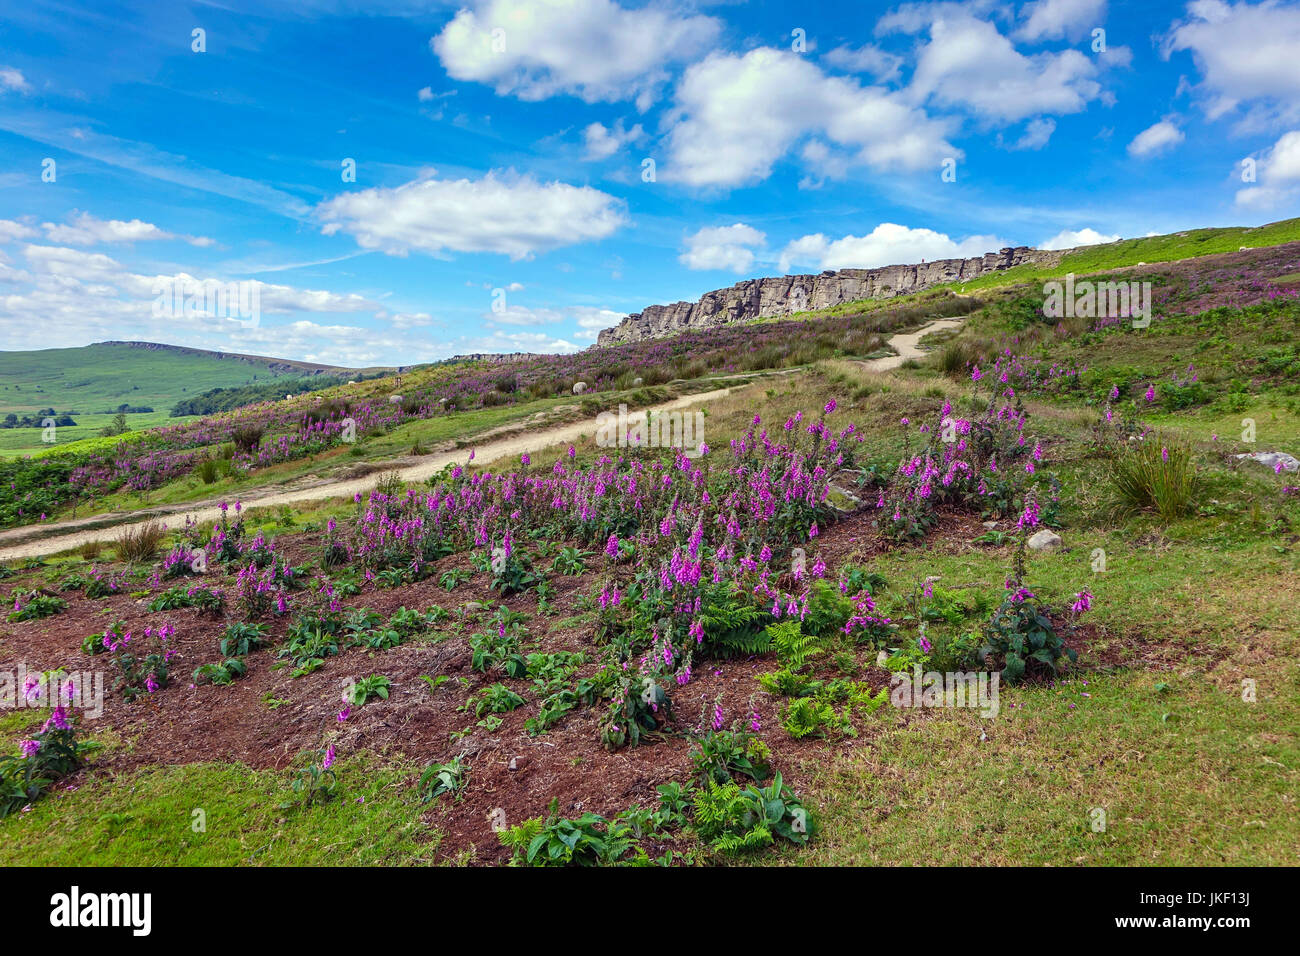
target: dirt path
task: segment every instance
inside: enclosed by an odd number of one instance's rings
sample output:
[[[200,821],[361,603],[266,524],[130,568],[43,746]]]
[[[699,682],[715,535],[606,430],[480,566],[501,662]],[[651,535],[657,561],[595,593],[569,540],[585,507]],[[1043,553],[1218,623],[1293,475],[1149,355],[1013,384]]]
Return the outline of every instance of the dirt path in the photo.
[[[200,523],[212,522],[220,518],[219,500],[210,500],[183,504],[160,506],[126,514],[108,514],[38,526],[27,526],[0,532],[0,561],[58,553],[94,541],[113,541],[123,527],[138,525],[154,519],[190,518]],[[469,448],[428,456],[415,465],[395,469],[405,483],[421,482],[449,464],[466,464],[472,449],[477,463],[487,463],[499,458],[537,452],[556,444],[572,442],[595,431],[594,422],[587,421],[512,435]],[[351,496],[371,490],[379,477],[376,472],[362,478],[323,483],[312,487],[259,494],[255,490],[238,498],[246,508],[286,505],[304,501]],[[655,407],[655,411],[673,411],[727,396],[734,388],[723,388],[682,397]]]
[[[929,334],[958,327],[963,323],[961,318],[936,319],[915,332],[896,334],[887,341],[897,354],[877,359],[866,360],[858,363],[868,370],[879,372],[887,371],[900,367],[908,358],[919,358],[927,353],[918,347],[920,340]]]
[[[26,526],[0,532],[0,561],[51,554],[75,548],[92,541],[113,541],[123,527],[137,525],[153,519],[188,518],[200,523],[215,521],[221,516],[218,499],[173,505],[165,505],[124,514],[108,514],[38,526]],[[476,461],[483,463],[507,456],[536,453],[552,445],[574,441],[595,431],[593,422],[585,421],[488,441],[474,449]],[[324,483],[305,488],[259,493],[255,490],[239,498],[245,507],[271,507],[364,493],[375,487],[377,472],[365,477]],[[915,332],[894,334],[887,341],[897,354],[858,363],[870,371],[887,371],[901,366],[904,361],[924,355],[917,343],[928,334],[960,326],[963,320],[951,318],[934,320]],[[449,464],[467,464],[470,448],[428,456],[415,465],[395,469],[405,483],[421,482]],[[728,395],[734,389],[724,388],[682,397],[656,407],[657,412],[677,410]]]

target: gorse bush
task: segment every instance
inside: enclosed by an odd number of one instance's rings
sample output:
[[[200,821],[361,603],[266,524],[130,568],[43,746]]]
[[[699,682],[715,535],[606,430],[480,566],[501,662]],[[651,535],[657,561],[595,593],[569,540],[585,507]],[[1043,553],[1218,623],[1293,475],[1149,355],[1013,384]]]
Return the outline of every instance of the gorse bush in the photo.
[[[1190,445],[1152,434],[1143,439],[1138,439],[1115,446],[1105,470],[1121,511],[1153,511],[1166,523],[1186,515],[1190,510],[1198,482]]]

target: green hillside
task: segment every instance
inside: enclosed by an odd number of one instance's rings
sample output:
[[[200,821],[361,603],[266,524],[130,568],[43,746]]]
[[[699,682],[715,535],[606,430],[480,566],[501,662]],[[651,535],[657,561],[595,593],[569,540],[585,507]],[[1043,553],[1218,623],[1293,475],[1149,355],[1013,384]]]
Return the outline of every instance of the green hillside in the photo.
[[[48,407],[90,415],[113,410],[124,403],[134,407],[150,406],[159,412],[167,412],[177,401],[211,388],[240,386],[279,377],[298,378],[318,372],[348,371],[337,367],[261,357],[137,343],[101,343],[77,348],[0,352],[0,414],[17,413],[20,417]]]

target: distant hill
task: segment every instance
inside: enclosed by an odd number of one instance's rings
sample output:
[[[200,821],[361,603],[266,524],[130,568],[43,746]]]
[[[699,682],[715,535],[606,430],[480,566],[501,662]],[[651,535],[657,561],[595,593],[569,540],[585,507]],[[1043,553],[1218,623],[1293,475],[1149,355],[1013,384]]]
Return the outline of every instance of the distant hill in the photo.
[[[311,376],[347,377],[362,373],[374,374],[390,369],[354,369],[268,357],[141,342],[105,342],[82,347],[31,351],[0,351],[0,417],[12,412],[21,417],[46,408],[87,416],[108,412],[126,404],[134,408],[150,407],[164,414],[182,401],[213,389],[266,384],[278,379],[296,382]]]

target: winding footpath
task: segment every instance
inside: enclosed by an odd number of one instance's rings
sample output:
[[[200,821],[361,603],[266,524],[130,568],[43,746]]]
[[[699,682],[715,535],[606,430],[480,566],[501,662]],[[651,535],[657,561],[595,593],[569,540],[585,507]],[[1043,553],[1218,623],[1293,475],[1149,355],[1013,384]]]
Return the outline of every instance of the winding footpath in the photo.
[[[199,523],[215,522],[220,516],[220,499],[154,507],[127,513],[111,513],[41,525],[29,525],[0,532],[0,561],[49,555],[79,547],[90,542],[111,542],[123,529],[152,521],[178,518]],[[414,465],[395,470],[404,483],[420,483],[449,465],[467,464],[472,451],[479,462],[536,453],[554,445],[573,442],[596,431],[593,421],[587,421],[502,437],[475,447],[430,455]],[[350,497],[373,489],[379,469],[364,477],[327,482],[288,490],[254,490],[239,499],[245,508],[270,507],[340,497]],[[962,319],[936,319],[915,332],[894,334],[887,341],[897,354],[857,363],[871,372],[884,372],[900,367],[906,360],[927,354],[918,346],[921,339],[932,333],[958,327]],[[675,411],[727,396],[735,389],[725,388],[681,397],[652,409],[658,412]]]

